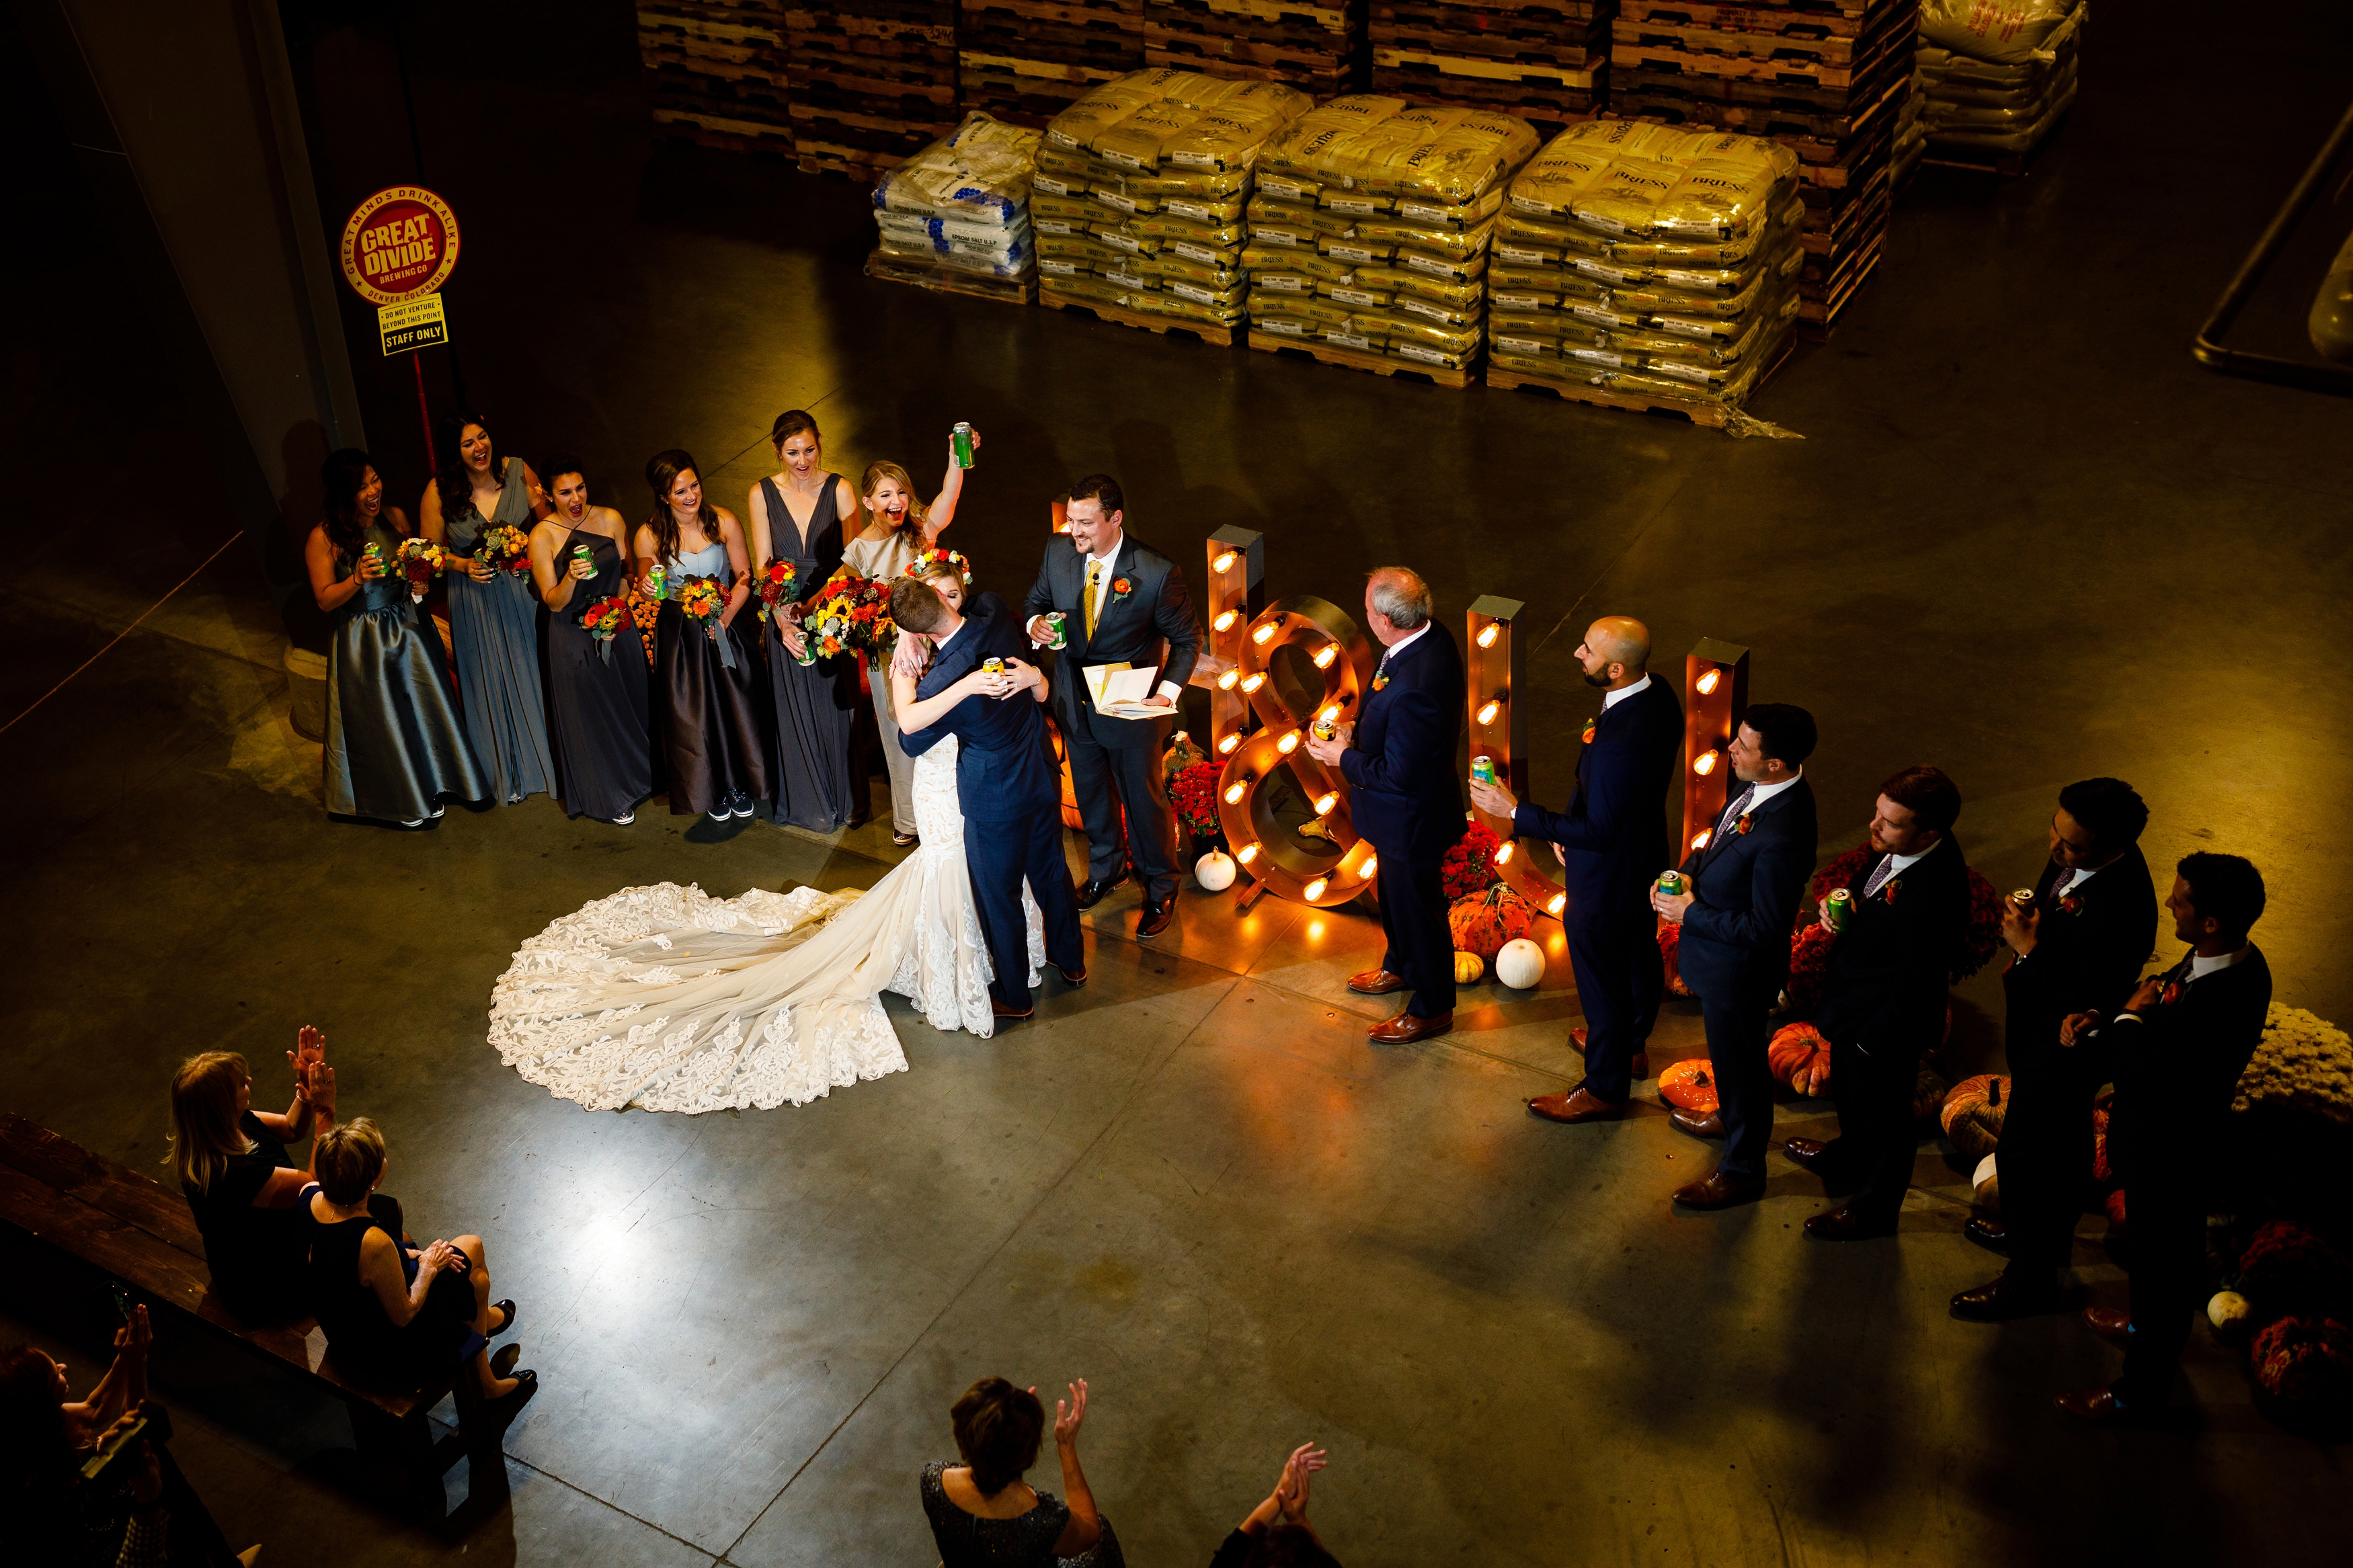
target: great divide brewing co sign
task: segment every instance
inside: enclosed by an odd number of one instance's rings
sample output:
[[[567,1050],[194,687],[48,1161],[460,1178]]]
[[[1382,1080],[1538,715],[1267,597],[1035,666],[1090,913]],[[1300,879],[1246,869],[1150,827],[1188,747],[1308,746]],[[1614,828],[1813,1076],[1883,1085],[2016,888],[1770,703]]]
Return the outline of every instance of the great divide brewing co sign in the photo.
[[[345,276],[357,293],[378,307],[383,352],[388,356],[448,342],[446,320],[438,292],[454,268],[459,250],[459,228],[452,210],[438,195],[419,186],[397,185],[379,191],[363,202],[347,221],[342,237],[341,258]]]

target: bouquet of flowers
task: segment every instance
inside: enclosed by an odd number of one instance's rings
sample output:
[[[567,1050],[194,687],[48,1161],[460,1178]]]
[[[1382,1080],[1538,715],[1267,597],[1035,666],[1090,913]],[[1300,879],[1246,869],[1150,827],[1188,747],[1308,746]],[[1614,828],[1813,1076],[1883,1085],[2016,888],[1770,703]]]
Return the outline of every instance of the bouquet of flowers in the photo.
[[[952,565],[957,572],[964,586],[968,592],[972,584],[972,574],[968,560],[958,552],[942,548],[935,547],[921,553],[904,568],[904,574],[911,577],[923,576],[926,567],[942,563]]]
[[[485,531],[477,547],[477,556],[492,568],[518,577],[528,574],[531,569],[528,536],[523,531],[512,525],[495,525]]]
[[[1181,823],[1198,838],[1219,834],[1219,766],[1204,759],[1184,767],[1169,780],[1169,799]]]
[[[1442,856],[1440,868],[1441,888],[1450,901],[1482,891],[1502,879],[1493,858],[1501,843],[1493,832],[1466,814],[1466,827],[1461,839]]]
[[[592,603],[582,613],[579,623],[596,643],[600,655],[607,663],[610,659],[612,640],[623,627],[634,625],[630,603],[626,597],[616,595]]]
[[[714,578],[691,577],[681,581],[675,597],[681,613],[689,618],[702,625],[707,634],[715,639],[719,634],[718,617],[726,601]]]
[[[806,666],[849,650],[864,651],[878,660],[887,658],[895,645],[896,627],[890,618],[888,591],[883,584],[857,575],[844,567],[828,579],[821,595],[805,609],[802,623],[806,641],[798,661]]]
[[[413,602],[421,602],[429,589],[433,578],[440,574],[446,567],[447,554],[443,547],[419,537],[402,540],[396,553],[395,565],[407,579]]]
[[[760,602],[759,617],[765,623],[792,603],[797,584],[797,570],[789,561],[778,560],[770,563],[755,578],[755,590]]]

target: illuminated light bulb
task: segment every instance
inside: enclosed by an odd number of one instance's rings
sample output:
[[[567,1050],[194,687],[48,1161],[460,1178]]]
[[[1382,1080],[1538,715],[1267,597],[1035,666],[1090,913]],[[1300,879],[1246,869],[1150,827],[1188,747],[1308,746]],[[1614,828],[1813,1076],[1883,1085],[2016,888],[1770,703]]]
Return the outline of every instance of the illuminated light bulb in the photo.
[[[1318,716],[1327,721],[1336,721],[1341,709],[1337,703],[1329,705],[1323,709]]]
[[[1338,656],[1337,646],[1327,644],[1313,656],[1312,662],[1320,669],[1327,669]]]
[[[1336,806],[1338,796],[1337,792],[1328,792],[1315,800],[1314,806],[1316,816],[1321,816],[1330,814]]]
[[[1704,776],[1710,774],[1715,771],[1718,761],[1718,753],[1712,750],[1694,761],[1692,766],[1693,772],[1696,774]]]
[[[1241,681],[1241,689],[1246,693],[1254,693],[1266,682],[1267,675],[1263,672],[1256,672]]]
[[[1327,879],[1319,877],[1307,884],[1302,892],[1305,901],[1313,902],[1321,897],[1326,889],[1328,885]]]
[[[1240,678],[1238,670],[1229,669],[1219,676],[1218,682],[1219,689],[1229,690],[1234,688]]]
[[[1238,618],[1238,610],[1229,609],[1218,615],[1213,624],[1213,630],[1221,633],[1227,631]]]
[[[1377,872],[1377,856],[1367,856],[1360,868],[1359,874],[1367,880],[1373,879]]]
[[[1555,895],[1546,905],[1547,912],[1556,917],[1564,912],[1567,900],[1566,893]]]
[[[1299,733],[1295,731],[1285,734],[1276,742],[1279,752],[1287,755],[1296,749],[1300,741]]]
[[[1477,646],[1482,648],[1492,647],[1499,637],[1502,627],[1502,622],[1491,622],[1479,634],[1476,639]]]
[[[1492,724],[1500,711],[1500,702],[1492,700],[1477,710],[1476,721],[1482,726]]]
[[[1704,849],[1712,836],[1712,829],[1702,831],[1694,837],[1691,844],[1691,848],[1695,851]]]
[[[1222,574],[1232,569],[1237,561],[1237,553],[1232,551],[1226,551],[1219,555],[1212,563],[1212,571]]]
[[[1695,689],[1700,695],[1712,695],[1717,689],[1721,681],[1723,671],[1719,668],[1710,668],[1700,677],[1695,684]]]
[[[1217,748],[1220,754],[1229,754],[1240,745],[1241,738],[1240,732],[1228,734],[1219,742]]]
[[[1254,861],[1260,851],[1260,845],[1253,843],[1242,847],[1237,854],[1236,858],[1240,864],[1246,866]]]
[[[1515,842],[1505,842],[1499,847],[1493,858],[1493,863],[1499,868],[1509,864],[1515,849]]]
[[[1247,792],[1248,780],[1245,780],[1229,787],[1224,793],[1224,799],[1229,804],[1240,804]]]
[[[1254,642],[1261,646],[1269,642],[1275,635],[1278,628],[1276,623],[1268,623],[1260,626],[1254,629],[1251,635]]]

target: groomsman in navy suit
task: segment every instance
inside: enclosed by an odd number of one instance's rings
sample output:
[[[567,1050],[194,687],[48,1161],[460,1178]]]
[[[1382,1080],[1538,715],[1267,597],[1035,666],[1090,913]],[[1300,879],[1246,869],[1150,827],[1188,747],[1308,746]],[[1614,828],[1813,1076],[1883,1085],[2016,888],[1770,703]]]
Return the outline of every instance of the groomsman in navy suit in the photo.
[[[1366,626],[1385,650],[1359,719],[1329,742],[1309,736],[1304,747],[1319,763],[1339,767],[1352,789],[1350,806],[1355,828],[1377,852],[1377,888],[1388,947],[1379,969],[1349,977],[1349,990],[1372,996],[1410,990],[1413,996],[1402,1013],[1373,1027],[1369,1037],[1377,1044],[1401,1044],[1449,1033],[1454,1000],[1453,952],[1440,869],[1444,855],[1463,834],[1463,807],[1455,763],[1464,723],[1465,677],[1460,651],[1445,629],[1433,623],[1433,595],[1419,575],[1400,566],[1372,572],[1366,593]]]
[[[1622,1117],[1635,1078],[1647,1076],[1646,1043],[1663,992],[1663,972],[1648,892],[1659,873],[1670,864],[1662,801],[1676,773],[1683,728],[1683,713],[1672,689],[1646,671],[1651,636],[1643,623],[1626,617],[1606,617],[1592,624],[1577,653],[1587,684],[1604,689],[1602,712],[1586,727],[1573,798],[1562,814],[1518,799],[1501,784],[1471,780],[1470,795],[1479,810],[1511,818],[1515,837],[1552,843],[1567,874],[1563,923],[1586,1026],[1573,1035],[1586,1057],[1586,1076],[1574,1089],[1528,1100],[1530,1112],[1546,1120],[1573,1123]]]
[[[1652,890],[1653,910],[1679,927],[1678,973],[1699,999],[1721,1106],[1714,1126],[1684,1110],[1672,1113],[1678,1126],[1704,1136],[1721,1131],[1726,1144],[1718,1170],[1672,1194],[1674,1203],[1698,1209],[1724,1208],[1762,1196],[1765,1186],[1764,1161],[1773,1118],[1773,1080],[1767,1059],[1768,1015],[1788,976],[1793,925],[1818,847],[1816,806],[1801,766],[1816,745],[1817,729],[1810,713],[1788,704],[1750,706],[1726,754],[1738,787],[1703,846],[1688,854],[1681,866],[1690,885],[1678,896]]]

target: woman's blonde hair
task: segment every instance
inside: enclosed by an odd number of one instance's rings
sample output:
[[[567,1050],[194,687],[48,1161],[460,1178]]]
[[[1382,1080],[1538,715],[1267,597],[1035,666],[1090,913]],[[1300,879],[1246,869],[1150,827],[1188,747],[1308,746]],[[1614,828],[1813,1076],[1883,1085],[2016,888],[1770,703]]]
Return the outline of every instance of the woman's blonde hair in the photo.
[[[878,461],[869,464],[863,475],[860,493],[861,500],[871,497],[885,479],[897,482],[909,497],[907,519],[920,529],[927,520],[927,510],[917,492],[912,477],[904,468],[895,462]]]
[[[183,1183],[200,1194],[207,1191],[211,1181],[222,1173],[230,1156],[251,1152],[257,1145],[239,1129],[236,1098],[237,1085],[251,1079],[246,1059],[237,1053],[209,1051],[186,1058],[175,1073],[171,1089],[173,1134],[167,1157]]]
[[[920,560],[914,563],[911,574],[924,581],[953,580],[964,586],[969,586],[965,571],[954,561],[944,558]]]
[[[317,1136],[312,1149],[312,1173],[329,1202],[345,1208],[364,1200],[385,1167],[385,1144],[380,1131],[371,1118],[364,1116],[339,1124]]]

